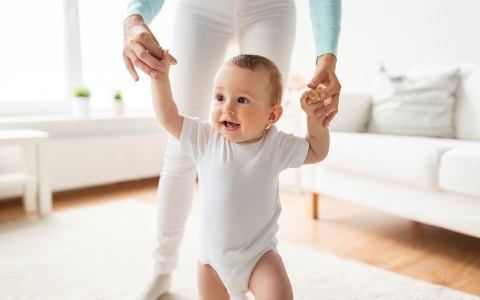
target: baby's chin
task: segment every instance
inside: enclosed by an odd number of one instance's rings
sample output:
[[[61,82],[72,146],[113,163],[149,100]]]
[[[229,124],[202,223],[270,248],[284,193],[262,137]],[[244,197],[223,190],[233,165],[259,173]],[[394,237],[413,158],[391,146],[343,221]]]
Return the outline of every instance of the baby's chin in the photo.
[[[231,142],[239,144],[248,144],[256,142],[262,138],[263,134],[261,136],[257,137],[247,137],[249,138],[241,137],[235,137],[234,134],[238,129],[238,128],[232,131],[226,131],[222,125],[221,124],[215,126],[216,131],[220,133],[225,139]]]

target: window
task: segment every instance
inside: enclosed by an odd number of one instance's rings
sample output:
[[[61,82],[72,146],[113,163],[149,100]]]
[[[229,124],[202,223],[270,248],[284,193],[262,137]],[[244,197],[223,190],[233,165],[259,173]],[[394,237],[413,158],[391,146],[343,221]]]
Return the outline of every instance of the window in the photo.
[[[101,1],[85,0],[78,0],[79,8],[80,38],[82,65],[81,63],[83,82],[91,91],[91,105],[95,108],[103,108],[108,109],[111,105],[114,92],[118,89],[122,90],[127,106],[127,107],[140,106],[150,100],[150,82],[148,78],[142,77],[139,83],[135,83],[126,69],[122,58],[123,40],[122,23],[126,16],[127,1],[105,0]]]
[[[122,57],[123,42],[122,23],[125,18],[128,1],[108,0],[53,0],[47,1],[25,0],[23,1],[9,1],[3,8],[5,12],[0,19],[0,25],[3,29],[0,44],[2,51],[2,60],[0,76],[0,115],[17,115],[53,113],[69,114],[71,90],[77,82],[83,82],[91,91],[91,106],[93,110],[102,111],[110,110],[114,92],[118,89],[122,90],[128,110],[138,108],[151,108],[149,78],[139,70],[140,82],[133,81],[125,67]],[[164,46],[168,47],[170,36],[163,33],[171,32],[172,1],[167,1],[151,28]]]
[[[22,1],[10,1],[2,7],[3,13],[0,19],[0,28],[2,28],[2,37],[0,41],[0,48],[2,52],[2,59],[0,77],[0,103],[36,102],[56,102],[65,100],[66,87],[65,40],[62,0],[41,1],[33,0],[26,0]]]

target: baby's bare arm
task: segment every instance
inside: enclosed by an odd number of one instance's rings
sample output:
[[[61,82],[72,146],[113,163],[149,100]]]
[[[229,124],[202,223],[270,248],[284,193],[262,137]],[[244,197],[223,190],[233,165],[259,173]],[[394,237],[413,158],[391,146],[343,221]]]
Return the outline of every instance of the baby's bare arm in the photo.
[[[168,50],[165,49],[163,59],[160,61],[164,66],[167,72],[163,73],[159,72],[159,75],[157,79],[151,78],[152,99],[155,112],[157,118],[167,131],[177,139],[180,139],[180,136],[183,123],[183,116],[179,115],[178,109],[174,101],[169,78],[169,70],[171,65],[169,58]]]
[[[327,116],[323,115],[318,117],[319,109],[325,106],[323,90],[322,88],[313,89],[313,90],[306,91],[302,96],[300,100],[302,109],[305,111],[307,118],[307,133],[305,137],[309,144],[309,150],[306,158],[303,164],[311,164],[320,162],[327,156],[329,148],[329,132],[328,127],[323,127],[323,122]]]

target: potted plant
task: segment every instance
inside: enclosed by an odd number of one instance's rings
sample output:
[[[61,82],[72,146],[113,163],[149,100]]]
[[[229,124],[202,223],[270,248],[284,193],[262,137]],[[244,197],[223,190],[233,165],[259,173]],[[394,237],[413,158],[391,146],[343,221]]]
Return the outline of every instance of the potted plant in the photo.
[[[117,90],[114,94],[113,108],[115,113],[118,114],[122,114],[124,111],[124,103],[122,94],[121,90]]]
[[[73,89],[72,107],[72,112],[73,116],[79,118],[83,118],[88,117],[89,113],[89,109],[90,95],[91,95],[90,91],[87,87],[83,86],[78,86]]]

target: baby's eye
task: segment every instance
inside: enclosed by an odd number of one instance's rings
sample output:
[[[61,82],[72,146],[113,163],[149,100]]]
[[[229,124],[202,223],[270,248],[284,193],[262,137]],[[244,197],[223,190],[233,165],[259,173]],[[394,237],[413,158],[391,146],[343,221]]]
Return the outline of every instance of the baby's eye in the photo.
[[[215,98],[215,100],[220,102],[224,101],[224,96],[222,95],[216,95]]]
[[[249,100],[244,97],[239,97],[241,98],[238,98],[237,102],[243,104],[249,103]]]

